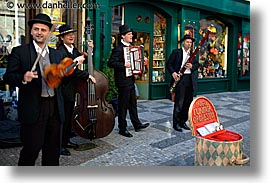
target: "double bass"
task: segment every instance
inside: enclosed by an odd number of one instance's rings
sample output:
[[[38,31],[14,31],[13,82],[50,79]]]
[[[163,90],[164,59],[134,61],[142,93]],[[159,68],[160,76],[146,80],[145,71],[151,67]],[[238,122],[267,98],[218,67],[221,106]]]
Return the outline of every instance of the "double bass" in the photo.
[[[72,127],[77,135],[84,138],[88,139],[92,139],[101,138],[107,136],[113,130],[115,122],[115,115],[114,110],[112,106],[106,102],[105,98],[105,94],[109,88],[109,84],[108,79],[105,74],[95,69],[93,65],[92,54],[93,49],[90,47],[88,47],[88,73],[96,78],[96,84],[89,80],[87,81],[80,80],[77,82],[76,93],[76,102],[73,114],[72,121]],[[91,41],[91,31],[93,28],[90,24],[90,18],[88,17],[86,21],[86,33],[88,41]]]

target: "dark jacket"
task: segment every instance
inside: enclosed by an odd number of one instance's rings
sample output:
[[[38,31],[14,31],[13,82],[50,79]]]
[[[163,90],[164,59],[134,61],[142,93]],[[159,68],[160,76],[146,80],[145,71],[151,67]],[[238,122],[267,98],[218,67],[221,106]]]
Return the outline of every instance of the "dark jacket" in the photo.
[[[6,72],[3,77],[5,82],[6,83],[14,87],[16,86],[19,87],[18,113],[19,122],[26,124],[32,124],[37,121],[41,105],[42,76],[41,75],[39,64],[37,64],[36,69],[38,73],[39,77],[34,79],[30,82],[24,85],[22,82],[24,77],[24,74],[28,71],[30,71],[36,59],[37,55],[33,43],[28,44],[16,47],[13,48],[11,53],[8,58],[8,63],[7,67]],[[61,91],[61,87],[57,87],[55,90],[55,95],[57,99],[60,121],[64,123],[64,106],[63,97]],[[61,53],[49,47],[50,62],[58,64],[64,57]]]
[[[73,75],[69,75],[69,76],[64,78],[62,82],[62,90],[65,102],[66,101],[71,101],[71,102],[75,101],[76,87],[77,81],[78,79],[87,80],[89,77],[89,73],[81,70],[76,67]],[[70,53],[64,45],[65,44],[60,44],[57,48],[58,52],[59,51],[67,57],[74,59],[79,56],[81,56],[81,54],[74,46],[73,53],[73,54]]]
[[[183,52],[182,48],[178,49],[174,49],[170,55],[170,56],[167,62],[166,61],[166,66],[171,76],[173,72],[179,73],[178,72],[180,71],[183,57]],[[193,89],[195,90],[197,87],[197,76],[193,73],[198,69],[199,65],[198,61],[196,57],[194,57],[194,59],[192,61],[192,66],[191,70],[192,80]],[[171,84],[174,83],[174,79],[175,78],[171,77]]]
[[[124,65],[125,63],[123,49],[124,45],[120,41],[119,45],[112,50],[112,53],[109,60],[107,64],[109,68],[114,68],[114,71],[115,83],[118,88],[125,87],[134,86],[135,80],[134,76],[132,76],[126,77],[126,68]]]

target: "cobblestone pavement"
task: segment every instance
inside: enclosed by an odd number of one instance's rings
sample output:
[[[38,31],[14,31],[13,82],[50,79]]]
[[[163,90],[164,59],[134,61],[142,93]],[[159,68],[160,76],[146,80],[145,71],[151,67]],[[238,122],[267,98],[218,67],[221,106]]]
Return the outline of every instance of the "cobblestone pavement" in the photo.
[[[80,144],[84,148],[88,150],[78,151],[70,149],[72,156],[61,156],[60,161],[60,166],[84,166],[88,167],[105,166],[194,166],[195,144],[195,137],[192,136],[190,131],[177,132],[172,129],[172,117],[173,103],[167,99],[161,100],[138,100],[138,107],[139,117],[142,122],[150,122],[150,126],[146,129],[139,132],[135,132],[128,117],[128,130],[135,136],[131,138],[124,137],[118,134],[117,121],[114,129],[108,136],[100,139],[96,139],[92,141],[78,137],[71,138],[71,140]],[[202,95],[211,100],[215,107],[220,121],[226,129],[239,133],[243,136],[243,150],[250,158],[250,91],[242,92],[227,92]],[[0,165],[5,166],[16,166],[21,147],[15,147],[17,148],[0,149]],[[40,166],[40,157],[36,164]],[[249,162],[244,166],[250,166]],[[96,146],[91,149],[90,146]]]

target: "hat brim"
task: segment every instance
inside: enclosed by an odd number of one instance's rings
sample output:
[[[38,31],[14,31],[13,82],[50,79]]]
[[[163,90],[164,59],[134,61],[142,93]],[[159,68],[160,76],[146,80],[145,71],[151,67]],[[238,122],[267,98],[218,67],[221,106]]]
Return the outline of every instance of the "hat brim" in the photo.
[[[38,19],[35,19],[28,21],[28,24],[31,28],[33,24],[38,23],[39,23],[47,25],[51,30],[51,28],[53,25],[53,24],[47,21],[42,20]]]
[[[120,35],[124,35],[129,32],[134,32],[134,30],[133,29],[129,29],[125,31],[120,33]]]
[[[57,35],[57,36],[61,36],[72,32],[76,32],[78,30],[69,29],[71,30],[68,30],[64,31]]]
[[[195,39],[193,38],[182,38],[182,40],[181,38],[179,42],[182,42],[187,39],[191,39],[193,43],[194,41],[195,43]]]

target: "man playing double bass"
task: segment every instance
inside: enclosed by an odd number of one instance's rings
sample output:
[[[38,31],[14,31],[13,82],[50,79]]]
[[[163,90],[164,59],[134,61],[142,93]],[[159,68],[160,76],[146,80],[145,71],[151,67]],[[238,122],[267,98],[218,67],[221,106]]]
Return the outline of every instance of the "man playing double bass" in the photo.
[[[83,71],[77,68],[75,70],[75,74],[69,76],[63,80],[62,85],[62,93],[64,98],[65,116],[65,121],[63,124],[62,138],[61,145],[62,147],[60,153],[62,155],[67,155],[67,156],[71,155],[70,151],[66,148],[78,148],[78,145],[70,141],[70,139],[72,131],[71,118],[72,120],[73,111],[75,103],[76,85],[77,79],[87,80],[87,78],[89,78],[95,83],[97,82],[96,81],[94,77],[90,75],[87,71]],[[75,34],[73,33],[77,31],[73,29],[68,25],[63,25],[59,27],[59,29],[60,34],[58,36],[59,38],[59,42],[57,46],[57,49],[67,57],[74,59],[79,58],[81,58],[81,54],[74,45],[75,38]],[[89,42],[89,46],[93,48],[93,41]]]

